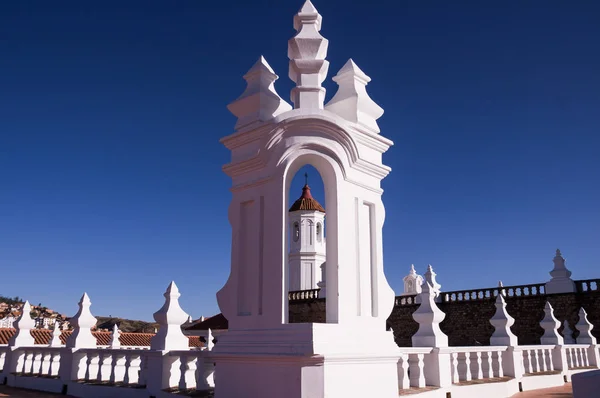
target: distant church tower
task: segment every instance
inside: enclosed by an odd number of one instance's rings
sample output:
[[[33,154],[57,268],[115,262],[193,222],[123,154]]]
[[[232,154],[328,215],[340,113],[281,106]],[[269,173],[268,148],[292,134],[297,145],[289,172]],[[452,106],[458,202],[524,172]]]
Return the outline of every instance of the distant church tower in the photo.
[[[302,194],[289,209],[290,232],[291,230],[289,261],[289,291],[305,290],[318,288],[317,284],[321,277],[321,265],[326,261],[326,246],[324,232],[325,209],[312,197],[306,173],[306,182],[302,190]]]

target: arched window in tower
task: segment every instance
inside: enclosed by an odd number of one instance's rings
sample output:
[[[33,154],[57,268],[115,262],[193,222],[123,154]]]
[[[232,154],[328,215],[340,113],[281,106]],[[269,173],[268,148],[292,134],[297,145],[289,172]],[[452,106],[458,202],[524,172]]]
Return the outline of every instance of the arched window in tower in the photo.
[[[293,238],[294,242],[297,242],[299,240],[300,234],[300,229],[299,224],[300,223],[296,222],[294,224]]]
[[[312,220],[308,220],[308,228],[309,244],[312,245],[314,244],[313,240],[314,228],[314,224]]]
[[[320,242],[322,241],[322,225],[319,221],[319,223],[317,223],[316,229],[317,241]]]

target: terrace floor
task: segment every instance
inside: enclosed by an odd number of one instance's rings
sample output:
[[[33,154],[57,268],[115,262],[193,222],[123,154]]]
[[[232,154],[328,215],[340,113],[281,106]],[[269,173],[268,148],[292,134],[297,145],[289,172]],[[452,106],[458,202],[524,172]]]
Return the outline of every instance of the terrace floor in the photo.
[[[28,390],[0,385],[0,397],[21,398],[59,398],[57,397],[66,398],[73,398],[75,397],[65,395],[49,393],[31,390]]]
[[[572,387],[571,383],[567,383],[563,386],[558,387],[543,389],[533,390],[520,393],[514,395],[510,398],[573,398]]]

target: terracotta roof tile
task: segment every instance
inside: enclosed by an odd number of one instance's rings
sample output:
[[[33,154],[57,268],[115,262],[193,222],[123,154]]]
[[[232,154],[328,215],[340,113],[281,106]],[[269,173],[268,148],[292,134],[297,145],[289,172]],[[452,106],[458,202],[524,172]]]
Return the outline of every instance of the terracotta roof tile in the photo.
[[[119,339],[123,346],[130,346],[143,347],[150,346],[150,342],[154,334],[150,333],[139,333],[121,332]],[[48,345],[52,338],[52,330],[46,329],[32,329],[30,332],[34,339],[34,344],[44,345]],[[111,332],[103,332],[95,331],[91,333],[97,338],[97,345],[105,346],[110,345],[111,336]],[[9,340],[14,334],[16,330],[12,328],[0,328],[0,344],[8,344]],[[198,336],[188,336],[190,347],[204,347]],[[65,344],[68,337],[72,334],[71,330],[67,331],[62,331],[60,338],[62,343]]]
[[[325,210],[318,201],[313,198],[308,185],[305,185],[302,190],[302,194],[299,199],[296,200],[290,208],[288,212],[292,212],[300,210],[315,211],[319,211],[325,213]]]

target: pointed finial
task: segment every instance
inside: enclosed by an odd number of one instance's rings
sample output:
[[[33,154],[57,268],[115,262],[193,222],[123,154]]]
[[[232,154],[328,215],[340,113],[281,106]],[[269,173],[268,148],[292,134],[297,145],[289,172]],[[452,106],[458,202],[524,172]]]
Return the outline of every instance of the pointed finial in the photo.
[[[575,282],[571,278],[572,272],[566,268],[566,261],[558,248],[555,256],[553,259],[554,267],[550,273],[551,277],[552,277],[550,281],[545,284],[545,294],[566,293],[575,292],[576,290]]]
[[[448,336],[441,331],[439,324],[445,319],[445,314],[440,310],[435,302],[433,288],[426,280],[422,286],[422,291],[419,295],[420,307],[412,314],[413,318],[419,325],[419,329],[412,337],[412,343],[413,347],[448,347]]]
[[[35,321],[31,317],[31,306],[29,302],[25,301],[21,310],[21,314],[17,320],[13,325],[16,329],[16,333],[10,338],[8,345],[12,347],[29,346],[34,345],[34,339],[29,332],[35,327]]]
[[[424,278],[426,282],[427,282],[432,286],[432,290],[437,298],[438,295],[439,296],[441,289],[441,285],[437,282],[436,277],[437,274],[434,271],[430,263],[427,268],[427,272],[424,274]]]
[[[593,344],[593,345],[597,344],[597,339],[591,333],[591,331],[594,327],[588,319],[587,317],[587,313],[582,306],[579,312],[579,320],[575,326],[580,333],[576,340],[578,344]]]
[[[61,332],[58,321],[54,323],[54,328],[52,334],[52,338],[49,344],[50,347],[60,347],[62,344],[61,339],[60,341]]]
[[[268,121],[280,114],[293,108],[277,94],[274,84],[278,77],[273,70],[264,57],[261,55],[259,59],[243,77],[247,83],[247,87],[240,97],[228,105],[228,110],[238,118],[235,129],[240,130],[253,125]]]
[[[91,334],[91,328],[96,325],[97,319],[92,314],[90,310],[91,305],[91,301],[87,293],[84,293],[79,302],[79,310],[74,317],[70,318],[70,322],[73,326],[73,331],[66,341],[66,348],[95,348],[97,344],[97,339]]]
[[[412,274],[416,274],[416,271],[414,265],[415,264],[411,264],[410,272],[411,276]]]
[[[180,326],[185,323],[189,316],[180,306],[178,299],[181,295],[174,281],[172,281],[164,294],[165,302],[162,307],[158,311],[154,313],[154,318],[160,327],[157,334],[151,338],[151,350],[185,350],[189,348],[189,339],[183,333]]]
[[[510,327],[514,324],[515,320],[506,310],[506,302],[502,294],[498,294],[495,303],[496,311],[492,318],[489,321],[495,330],[490,339],[490,345],[514,346],[518,346],[518,338],[512,331]]]
[[[366,90],[366,86],[371,80],[356,64],[352,59],[349,59],[333,79],[338,85],[338,90],[334,96],[324,108],[351,122],[356,123],[378,134],[380,130],[376,121],[382,116],[385,111],[371,99]]]
[[[110,347],[113,348],[119,348],[121,345],[119,337],[120,333],[120,331],[117,324],[115,323],[113,327],[113,329],[111,335]]]
[[[499,281],[498,285],[499,289],[499,294],[503,296],[506,296],[506,291],[502,288],[504,287],[502,281]]]
[[[297,35],[288,41],[289,75],[290,79],[296,83],[296,87],[292,89],[291,98],[295,108],[323,109],[325,93],[322,83],[326,77],[329,66],[329,62],[325,60],[327,54],[328,42],[319,32],[321,30],[322,18],[312,3],[307,0],[294,18],[294,27],[297,31]]]
[[[545,315],[543,319],[540,323],[540,326],[544,329],[544,333],[541,339],[541,344],[546,345],[551,345],[549,344],[558,345],[563,345],[564,341],[563,337],[559,334],[558,330],[562,324],[555,318],[553,308],[547,300],[544,310]]]
[[[304,177],[305,175],[305,186],[308,186],[308,173],[305,172]]]
[[[563,331],[562,333],[565,345],[566,344],[576,344],[576,342],[573,336],[573,332],[569,326],[569,324],[567,320],[566,319],[563,323]]]

